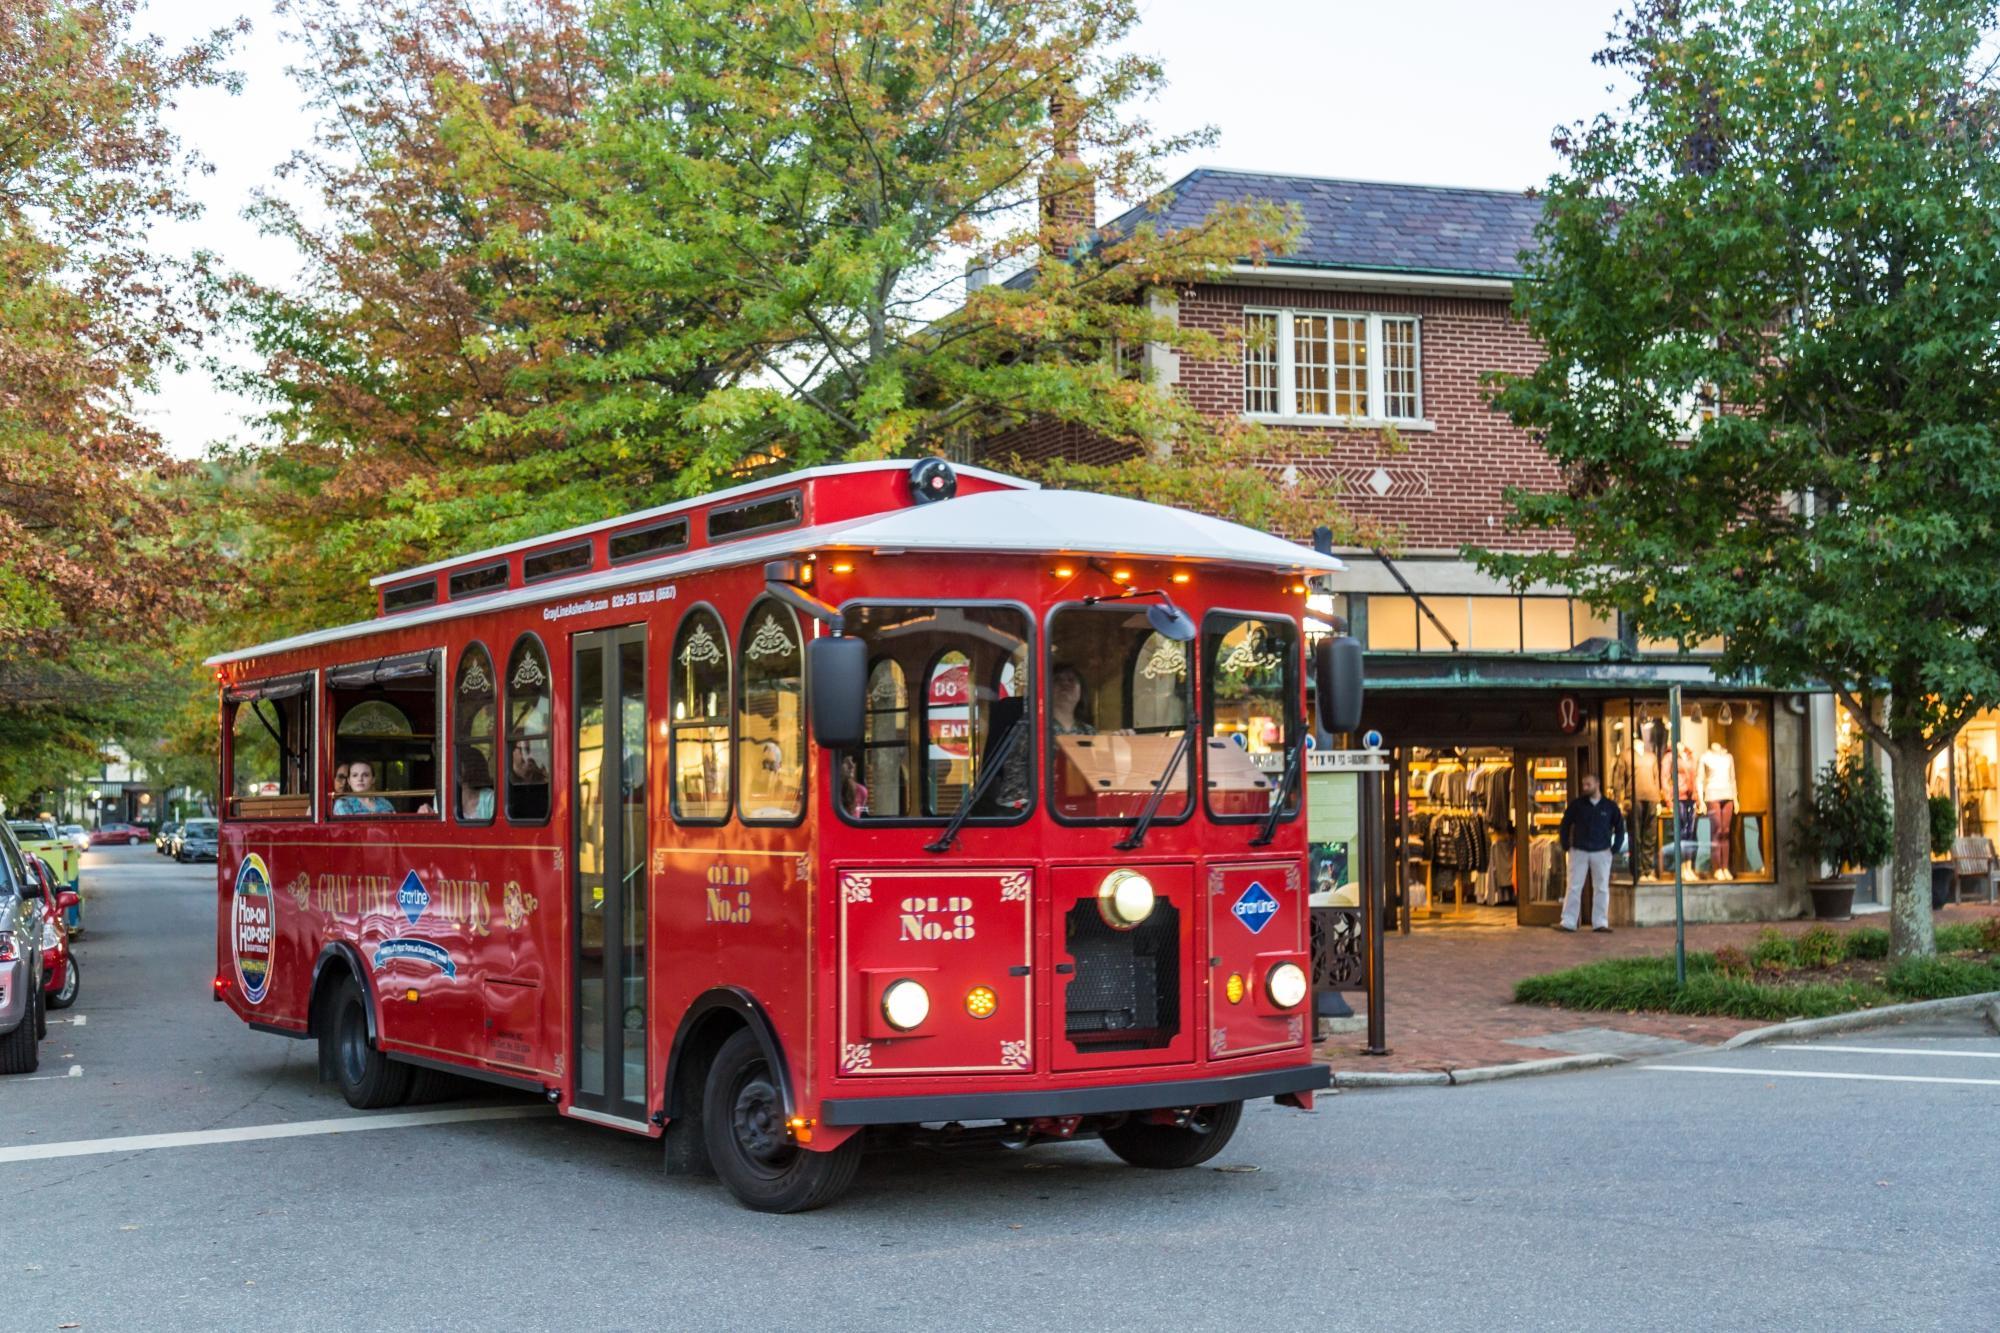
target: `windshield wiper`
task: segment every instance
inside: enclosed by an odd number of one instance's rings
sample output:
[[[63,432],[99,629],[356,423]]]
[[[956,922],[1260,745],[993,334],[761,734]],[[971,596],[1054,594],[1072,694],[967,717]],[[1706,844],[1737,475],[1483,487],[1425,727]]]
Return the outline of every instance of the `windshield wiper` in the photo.
[[[948,852],[964,824],[1004,767],[1026,719],[1026,713],[1012,721],[995,745],[981,774],[938,839],[924,847],[926,851],[936,853]]]
[[[1137,821],[1129,834],[1114,844],[1115,850],[1134,850],[1140,848],[1150,827],[1158,812],[1168,787],[1180,765],[1189,745],[1192,734],[1192,726],[1186,727],[1164,771],[1157,780]]]
[[[1249,846],[1260,847],[1268,844],[1273,840],[1278,822],[1283,812],[1303,760],[1305,733],[1302,729],[1292,748],[1277,789],[1273,794],[1269,812],[1257,836],[1251,840]]]

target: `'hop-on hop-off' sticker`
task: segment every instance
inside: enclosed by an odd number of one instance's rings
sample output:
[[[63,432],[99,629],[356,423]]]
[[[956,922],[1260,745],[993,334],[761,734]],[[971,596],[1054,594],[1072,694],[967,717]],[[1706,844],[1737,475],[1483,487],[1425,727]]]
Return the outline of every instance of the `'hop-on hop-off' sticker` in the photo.
[[[250,853],[244,856],[237,873],[232,900],[231,919],[236,973],[241,994],[249,1004],[258,1004],[267,995],[272,967],[275,932],[275,901],[267,868],[258,854]]]

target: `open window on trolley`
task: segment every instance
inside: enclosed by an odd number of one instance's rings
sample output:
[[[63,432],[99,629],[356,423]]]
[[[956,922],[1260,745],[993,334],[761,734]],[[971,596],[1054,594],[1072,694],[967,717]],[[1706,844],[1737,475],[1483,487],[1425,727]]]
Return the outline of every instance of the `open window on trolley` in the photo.
[[[233,687],[225,691],[223,725],[229,737],[230,771],[226,814],[236,820],[309,818],[312,807],[314,759],[314,674],[302,673]]]
[[[1060,606],[1050,617],[1047,684],[1049,789],[1053,814],[1062,822],[1131,822],[1140,816],[1171,769],[1154,813],[1154,823],[1178,823],[1190,814],[1193,763],[1186,740],[1192,712],[1193,662],[1189,644],[1160,633],[1142,604],[1119,602]]]
[[[428,650],[337,666],[326,673],[327,706],[333,725],[332,773],[327,792],[329,815],[335,819],[436,816],[441,807],[440,726],[442,719],[440,652]]]

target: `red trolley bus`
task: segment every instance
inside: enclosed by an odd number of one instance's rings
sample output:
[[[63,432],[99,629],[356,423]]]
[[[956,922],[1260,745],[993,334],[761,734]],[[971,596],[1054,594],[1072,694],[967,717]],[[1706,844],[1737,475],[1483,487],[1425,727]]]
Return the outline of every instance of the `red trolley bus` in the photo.
[[[321,1069],[357,1108],[396,1104],[432,1069],[534,1091],[569,1115],[665,1139],[670,1170],[715,1172],[749,1207],[784,1212],[827,1203],[853,1180],[864,1128],[989,1122],[1011,1144],[1095,1134],[1128,1162],[1190,1166],[1222,1148],[1250,1097],[1307,1105],[1328,1076],[1313,1060],[1301,769],[1306,736],[1303,577],[1342,567],[1333,557],[1209,517],[926,461],[815,468],[378,579],[377,618],[218,656],[225,805],[219,871],[216,995],[255,1029],[318,1041]],[[1316,656],[1322,695],[1359,700],[1358,653]]]

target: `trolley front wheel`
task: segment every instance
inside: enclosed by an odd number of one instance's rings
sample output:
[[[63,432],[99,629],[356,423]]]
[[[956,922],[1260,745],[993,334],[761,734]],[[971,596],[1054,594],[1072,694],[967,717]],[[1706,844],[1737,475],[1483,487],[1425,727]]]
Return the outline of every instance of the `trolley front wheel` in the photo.
[[[756,1211],[776,1213],[804,1212],[831,1203],[851,1186],[858,1169],[861,1144],[858,1134],[830,1152],[814,1152],[792,1142],[777,1078],[753,1032],[743,1028],[724,1042],[710,1067],[703,1102],[703,1131],[714,1172],[742,1204]]]

